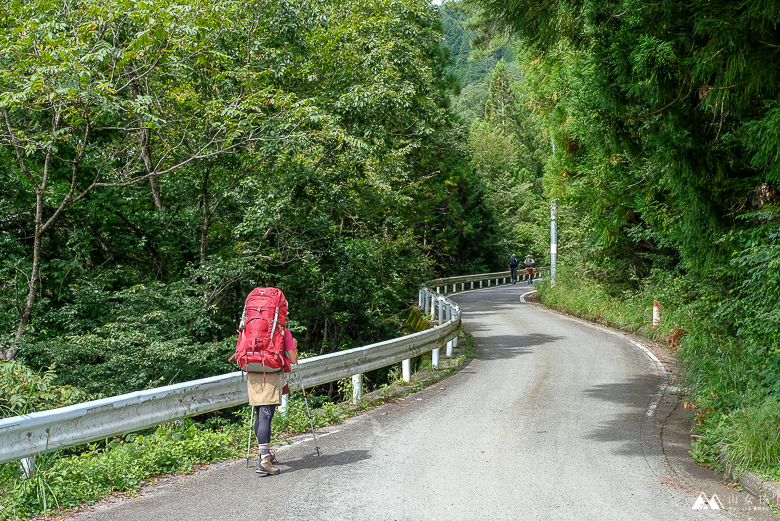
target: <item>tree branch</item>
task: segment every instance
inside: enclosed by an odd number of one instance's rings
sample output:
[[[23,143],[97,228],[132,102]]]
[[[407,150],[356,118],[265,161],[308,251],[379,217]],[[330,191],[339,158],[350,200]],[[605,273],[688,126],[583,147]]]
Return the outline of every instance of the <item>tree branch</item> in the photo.
[[[1,109],[5,120],[9,135],[9,142],[13,149],[17,158],[17,163],[32,185],[36,192],[40,190],[40,188],[37,182],[28,169],[21,153],[17,138],[13,131],[10,120],[9,112],[7,106],[2,106]]]
[[[86,127],[80,148],[72,162],[71,167],[72,173],[71,178],[71,182],[69,190],[59,206],[46,222],[41,225],[41,232],[45,231],[54,223],[66,206],[70,204],[74,192],[75,192],[78,176],[78,172],[79,166],[85,155],[88,144],[91,131],[91,121],[87,119]]]

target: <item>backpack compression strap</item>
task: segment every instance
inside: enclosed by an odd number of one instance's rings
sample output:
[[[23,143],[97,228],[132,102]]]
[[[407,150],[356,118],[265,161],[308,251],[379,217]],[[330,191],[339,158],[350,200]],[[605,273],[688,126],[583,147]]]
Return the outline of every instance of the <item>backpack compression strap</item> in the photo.
[[[272,329],[271,333],[270,338],[273,339],[274,334],[277,324],[279,311],[279,307],[276,307],[275,315]]]

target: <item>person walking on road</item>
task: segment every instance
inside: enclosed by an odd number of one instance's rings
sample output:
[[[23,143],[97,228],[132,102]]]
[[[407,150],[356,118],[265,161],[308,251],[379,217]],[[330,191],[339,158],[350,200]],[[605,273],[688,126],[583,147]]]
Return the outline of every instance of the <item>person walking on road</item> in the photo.
[[[533,284],[533,274],[535,266],[535,262],[529,253],[525,259],[524,262],[528,284]]]
[[[508,261],[508,265],[510,270],[511,277],[510,278],[512,284],[517,284],[517,272],[519,264],[519,260],[517,258],[515,253],[512,253]]]
[[[278,372],[247,372],[247,379],[249,404],[255,408],[256,417],[254,425],[254,430],[259,450],[259,459],[256,472],[262,475],[280,475],[280,470],[273,465],[274,458],[270,451],[271,423],[276,409],[282,402],[282,394],[287,382],[286,376],[281,367]],[[284,345],[285,353],[291,364],[297,364],[298,360],[297,342],[292,336],[289,330],[285,328],[284,333]]]

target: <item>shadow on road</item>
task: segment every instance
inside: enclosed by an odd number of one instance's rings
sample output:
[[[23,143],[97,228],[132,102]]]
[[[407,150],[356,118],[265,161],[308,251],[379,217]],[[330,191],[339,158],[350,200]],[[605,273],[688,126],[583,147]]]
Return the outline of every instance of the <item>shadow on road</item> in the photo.
[[[497,335],[475,339],[477,345],[476,349],[480,360],[502,360],[516,358],[516,357],[532,353],[530,347],[547,344],[564,339],[559,336],[540,333],[539,334],[521,335]],[[470,331],[478,331],[479,328],[470,327]]]
[[[323,453],[320,457],[313,453],[303,458],[287,461],[280,461],[278,465],[285,473],[311,469],[347,465],[368,459],[371,457],[368,450],[350,450],[331,455]]]
[[[638,446],[649,433],[641,431],[650,428],[655,428],[653,422],[647,422],[646,413],[650,405],[654,401],[659,390],[659,379],[657,375],[638,375],[625,382],[605,384],[599,384],[585,391],[585,395],[598,400],[621,405],[622,412],[610,418],[604,418],[597,428],[588,434],[587,438],[594,441],[622,444],[615,449],[615,453],[634,456],[643,456],[643,450],[638,450]],[[638,432],[643,435],[637,436]]]

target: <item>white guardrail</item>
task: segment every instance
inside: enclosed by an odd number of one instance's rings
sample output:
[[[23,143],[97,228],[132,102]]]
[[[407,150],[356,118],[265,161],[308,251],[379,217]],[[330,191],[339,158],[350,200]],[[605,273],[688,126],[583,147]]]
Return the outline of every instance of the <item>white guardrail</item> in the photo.
[[[233,373],[136,392],[61,408],[0,419],[0,463],[22,460],[62,449],[132,432],[216,410],[248,403],[247,388],[241,373]],[[430,351],[434,367],[438,366],[439,350],[446,346],[446,355],[451,356],[460,329],[461,313],[457,304],[443,295],[452,286],[452,293],[460,283],[460,290],[473,289],[475,283],[506,284],[510,272],[499,272],[433,280],[419,289],[419,305],[426,313],[435,319],[437,308],[439,325],[431,329],[391,340],[343,351],[300,360],[296,370],[300,378],[291,378],[290,389],[295,390],[316,386],[351,376],[359,384],[363,373],[402,361],[402,379],[410,381],[410,359]],[[535,271],[535,278],[549,269],[540,268]],[[358,394],[361,385],[354,385]],[[356,394],[353,399],[358,400],[360,396]]]

